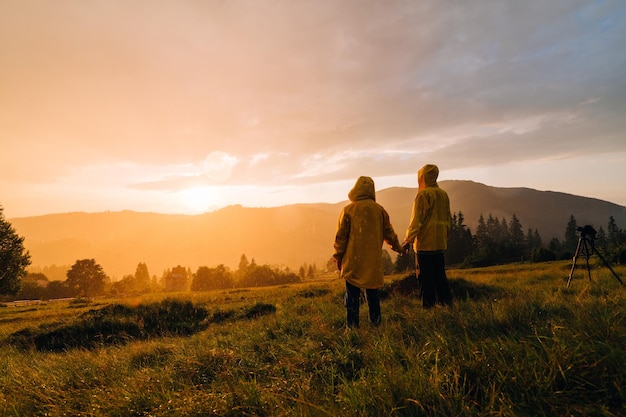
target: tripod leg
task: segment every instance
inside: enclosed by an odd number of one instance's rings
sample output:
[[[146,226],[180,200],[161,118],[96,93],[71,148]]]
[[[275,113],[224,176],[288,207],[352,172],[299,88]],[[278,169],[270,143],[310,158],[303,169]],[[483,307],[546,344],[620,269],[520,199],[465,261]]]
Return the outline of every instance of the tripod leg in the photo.
[[[620,284],[625,285],[617,273],[613,270],[609,264],[599,251],[596,249],[594,245],[592,245],[592,251],[602,260],[604,264],[612,273],[615,277],[620,283]]]
[[[591,254],[590,253],[587,240],[583,238],[583,242],[585,255],[586,259],[586,263],[588,274],[589,281],[591,282],[591,276],[589,259]]]
[[[569,288],[576,265],[577,259],[579,255],[581,245],[582,241],[582,238],[579,238],[574,256],[573,257],[573,262],[571,270],[569,276],[567,284],[567,288]]]

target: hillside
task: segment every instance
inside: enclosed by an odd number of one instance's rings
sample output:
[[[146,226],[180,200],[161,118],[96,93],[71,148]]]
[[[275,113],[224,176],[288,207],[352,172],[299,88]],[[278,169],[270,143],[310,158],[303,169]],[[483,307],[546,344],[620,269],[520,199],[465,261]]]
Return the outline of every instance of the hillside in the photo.
[[[165,269],[180,265],[196,270],[198,266],[223,264],[235,269],[242,254],[260,264],[283,265],[296,270],[303,264],[314,263],[322,269],[331,256],[337,218],[346,201],[334,204],[302,204],[271,208],[250,208],[239,206],[230,206],[217,211],[198,215],[171,215],[133,212],[69,213],[9,219],[19,234],[25,237],[25,246],[31,252],[33,268],[51,265],[72,265],[77,259],[94,258],[114,280],[134,272],[138,262],[145,262],[151,274],[160,276]],[[545,243],[553,237],[562,239],[570,214],[574,215],[579,225],[589,224],[606,229],[609,217],[613,216],[620,228],[626,227],[626,208],[606,201],[550,191],[541,191],[525,188],[499,188],[469,181],[441,181],[439,185],[449,193],[452,211],[464,213],[465,222],[474,232],[480,215],[510,219],[513,213],[517,215],[525,231],[529,228],[538,229]],[[416,189],[395,187],[378,191],[376,200],[388,210],[395,228],[401,239],[407,226]]]
[[[606,230],[609,217],[613,216],[621,228],[626,228],[626,207],[602,200],[551,191],[540,191],[528,188],[508,188],[494,187],[470,181],[441,181],[439,185],[449,193],[452,212],[462,212],[466,223],[474,233],[481,213],[486,218],[491,213],[494,217],[505,218],[509,221],[514,213],[519,218],[525,232],[529,228],[538,229],[544,241],[548,242],[553,237],[563,240],[565,229],[570,215],[574,215],[579,225],[591,224],[598,230],[601,226]],[[417,190],[413,188],[389,188],[378,193],[377,200],[387,208],[397,230],[404,230],[407,225],[413,199]]]

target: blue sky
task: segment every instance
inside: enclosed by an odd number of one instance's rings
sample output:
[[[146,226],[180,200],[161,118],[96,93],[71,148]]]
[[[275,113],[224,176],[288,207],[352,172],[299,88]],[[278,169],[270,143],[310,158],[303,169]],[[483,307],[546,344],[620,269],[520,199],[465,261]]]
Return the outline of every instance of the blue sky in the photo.
[[[440,165],[440,179],[465,179],[501,187],[528,187],[593,197],[626,205],[626,76],[626,2],[620,1],[396,1],[160,1],[69,0],[61,2],[0,0],[0,145],[0,202],[7,218],[71,211],[137,210],[170,213],[200,213],[231,204],[270,206],[304,202],[341,202],[359,175],[373,176],[378,189],[394,186],[416,187],[416,170],[427,162]]]

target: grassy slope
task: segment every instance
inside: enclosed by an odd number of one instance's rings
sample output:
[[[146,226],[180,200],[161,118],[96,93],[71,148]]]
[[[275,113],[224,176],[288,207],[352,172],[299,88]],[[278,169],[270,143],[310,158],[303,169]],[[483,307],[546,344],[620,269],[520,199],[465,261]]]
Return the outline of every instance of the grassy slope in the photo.
[[[352,415],[356,416],[487,415],[517,416],[620,415],[626,412],[626,291],[604,267],[594,268],[590,284],[583,269],[577,271],[570,289],[565,288],[570,263],[507,266],[448,272],[458,301],[453,309],[422,310],[418,298],[391,293],[383,302],[383,325],[378,328],[363,327],[355,331],[344,332],[343,281],[334,279],[277,288],[175,295],[207,310],[210,316],[226,318],[209,324],[203,330],[186,337],[154,337],[129,343],[70,350],[58,353],[19,348],[8,342],[12,334],[27,329],[34,331],[79,321],[82,313],[117,301],[132,305],[160,302],[164,296],[158,295],[129,300],[100,300],[89,305],[63,303],[0,309],[0,414],[15,416],[61,415],[110,416],[252,415],[281,416]],[[277,312],[254,317],[242,313],[259,303],[275,305]],[[366,305],[361,314],[365,321]]]

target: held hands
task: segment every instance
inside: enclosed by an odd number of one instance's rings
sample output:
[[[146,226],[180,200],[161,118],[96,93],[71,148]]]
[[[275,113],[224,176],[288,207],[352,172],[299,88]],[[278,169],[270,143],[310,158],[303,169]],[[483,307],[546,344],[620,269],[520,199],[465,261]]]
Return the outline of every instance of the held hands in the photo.
[[[409,251],[410,248],[412,244],[411,242],[405,241],[402,245],[402,253],[406,255]]]
[[[412,243],[406,241],[401,244],[401,245],[393,247],[392,249],[401,255],[405,255],[409,252],[409,248],[410,248]]]

